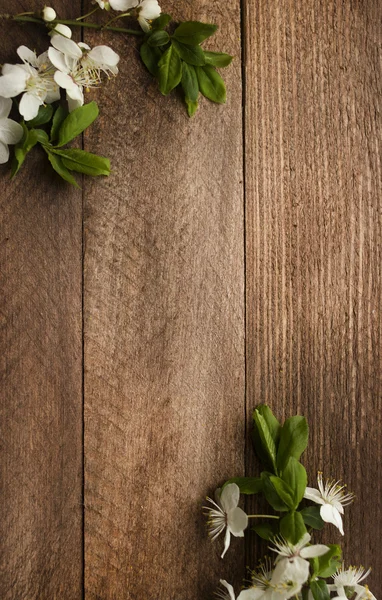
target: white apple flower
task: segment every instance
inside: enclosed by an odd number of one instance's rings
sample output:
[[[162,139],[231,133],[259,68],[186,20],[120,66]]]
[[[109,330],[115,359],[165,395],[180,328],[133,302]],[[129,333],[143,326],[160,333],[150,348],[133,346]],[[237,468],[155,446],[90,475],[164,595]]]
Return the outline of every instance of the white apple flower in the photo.
[[[23,93],[19,106],[19,111],[26,121],[30,120],[36,117],[40,106],[45,103],[50,103],[59,99],[59,88],[53,79],[54,70],[46,52],[38,56],[32,51],[25,46],[21,46],[17,49],[17,53],[24,63],[15,65],[5,64],[3,67],[0,79],[0,96],[7,98],[11,98]]]
[[[270,558],[266,558],[264,563],[260,563],[259,568],[251,573],[251,586],[241,592],[237,600],[288,600],[289,598],[296,597],[301,590],[302,586],[302,582],[298,580],[296,573],[293,565],[288,565],[287,569],[277,567],[272,571]]]
[[[138,21],[142,29],[147,33],[151,28],[151,22],[160,16],[161,12],[161,9],[157,0],[141,0],[139,4],[136,9],[138,16]]]
[[[208,517],[207,523],[209,536],[214,540],[226,529],[224,548],[223,552],[221,556],[223,558],[230,544],[230,538],[231,534],[237,537],[243,537],[246,528],[248,524],[248,517],[244,511],[238,506],[240,495],[239,487],[234,482],[225,486],[222,490],[218,489],[215,493],[216,502],[207,496],[207,501],[211,503],[213,507],[203,507]]]
[[[347,486],[341,485],[341,481],[327,480],[324,485],[321,471],[318,474],[318,489],[307,487],[305,491],[304,498],[321,505],[320,512],[321,518],[326,522],[334,524],[339,530],[342,535],[344,535],[342,520],[341,516],[344,512],[343,507],[351,503],[354,498],[354,494],[345,492]]]
[[[52,8],[47,6],[46,5],[42,11],[42,17],[44,21],[49,22],[54,21],[56,18],[56,11]]]
[[[7,162],[9,158],[9,153],[8,144],[17,144],[21,139],[23,135],[23,129],[21,125],[8,117],[12,107],[12,99],[0,97],[0,164],[3,164]]]
[[[276,564],[275,572],[277,577],[285,577],[287,580],[290,572],[291,576],[291,580],[303,583],[308,579],[310,566],[308,559],[321,556],[325,554],[329,551],[329,547],[322,544],[312,545],[308,545],[312,536],[306,532],[295,546],[282,538],[277,538],[274,540],[275,548],[269,548],[278,554],[278,556],[275,562]]]
[[[62,88],[66,90],[69,108],[70,111],[84,104],[84,95],[83,91],[100,85],[102,72],[115,75],[119,72],[117,66],[120,57],[110,48],[106,46],[97,46],[92,49],[86,44],[82,43],[77,43],[66,37],[58,35],[53,35],[51,42],[53,47],[49,48],[49,58],[57,70],[54,75],[55,82]]]
[[[353,593],[357,593],[355,600],[376,600],[375,596],[370,591],[367,585],[359,585],[370,573],[371,569],[369,568],[366,572],[363,567],[358,567],[351,566],[346,570],[343,563],[342,566],[337,569],[336,573],[332,576],[334,582],[332,585],[328,585],[328,590],[331,592],[335,591],[338,595],[333,600],[338,600],[347,599],[345,588],[350,588]]]
[[[232,585],[230,584],[225,580],[220,580],[220,583],[223,589],[220,589],[215,592],[216,597],[221,600],[235,600],[235,595],[234,590]]]

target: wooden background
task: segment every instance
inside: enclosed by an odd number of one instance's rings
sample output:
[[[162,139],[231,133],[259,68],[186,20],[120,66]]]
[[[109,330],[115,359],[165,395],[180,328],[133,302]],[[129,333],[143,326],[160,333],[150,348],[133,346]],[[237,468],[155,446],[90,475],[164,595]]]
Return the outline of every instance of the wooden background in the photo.
[[[256,404],[267,401],[280,418],[302,412],[311,423],[311,441],[305,460],[312,486],[318,469],[346,481],[358,498],[345,512],[345,562],[375,567],[368,581],[375,595],[382,591],[381,440],[381,268],[382,264],[380,66],[382,8],[377,0],[198,0],[188,1],[162,0],[163,9],[178,18],[216,22],[220,29],[210,49],[224,49],[237,57],[226,73],[229,95],[226,107],[203,103],[195,119],[189,120],[176,94],[164,99],[140,63],[135,40],[86,32],[83,39],[90,44],[109,43],[122,56],[120,76],[92,94],[101,106],[101,117],[85,136],[84,148],[112,157],[113,173],[109,179],[83,181],[82,191],[69,188],[51,175],[42,156],[35,154],[11,184],[6,167],[1,169],[0,285],[1,377],[1,547],[0,596],[2,600],[208,600],[221,576],[240,584],[247,564],[254,565],[261,549],[236,540],[223,563],[220,559],[221,544],[211,545],[206,538],[201,508],[203,497],[229,476],[259,472],[249,450],[250,414]],[[39,29],[6,24],[0,31],[1,62],[16,62],[16,47],[22,43],[43,50],[47,42]],[[76,17],[91,7],[76,0],[58,0],[53,4],[61,17]],[[39,1],[0,1],[0,12],[38,10]],[[342,542],[336,529],[329,526],[328,541]]]

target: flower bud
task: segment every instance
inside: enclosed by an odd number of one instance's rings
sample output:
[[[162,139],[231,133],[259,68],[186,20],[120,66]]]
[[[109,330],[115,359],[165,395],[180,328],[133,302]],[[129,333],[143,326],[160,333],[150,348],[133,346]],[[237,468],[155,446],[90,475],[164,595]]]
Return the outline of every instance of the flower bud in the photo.
[[[54,9],[50,7],[45,6],[42,12],[42,19],[43,17],[44,21],[49,22],[54,21],[56,18],[56,13]]]
[[[71,39],[72,35],[72,33],[71,29],[67,26],[59,23],[49,32],[49,35],[52,36],[57,35],[61,35],[67,38]]]

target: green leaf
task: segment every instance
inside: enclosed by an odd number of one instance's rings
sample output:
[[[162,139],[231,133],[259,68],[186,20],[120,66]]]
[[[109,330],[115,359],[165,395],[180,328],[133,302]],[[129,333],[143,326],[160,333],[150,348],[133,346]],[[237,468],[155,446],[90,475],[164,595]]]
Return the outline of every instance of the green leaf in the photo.
[[[281,478],[272,475],[269,478],[275,489],[278,495],[281,499],[289,508],[293,510],[295,508],[295,504],[293,496],[293,491],[288,484],[284,482]]]
[[[276,447],[277,447],[279,440],[281,429],[281,424],[273,414],[272,410],[265,404],[261,404],[256,407],[257,412],[263,417],[267,424],[270,433],[274,441]]]
[[[265,467],[270,468],[273,472],[277,474],[276,457],[276,448],[275,443],[265,419],[261,414],[257,408],[253,414],[254,426],[252,434],[254,443],[255,450]]]
[[[58,137],[59,130],[63,122],[68,115],[68,111],[67,110],[64,106],[60,105],[55,112],[53,118],[50,136],[51,141],[54,142]]]
[[[196,102],[198,98],[199,94],[199,89],[198,82],[195,70],[193,66],[183,62],[182,65],[182,77],[181,82],[182,86],[185,96],[186,100]]]
[[[182,69],[181,60],[178,54],[171,45],[165,52],[158,63],[159,69],[159,88],[162,94],[166,95],[180,83],[182,75]]]
[[[150,47],[147,43],[143,43],[140,48],[140,55],[142,60],[146,67],[152,75],[157,76],[159,70],[158,63],[162,56],[161,50],[157,47]]]
[[[34,128],[42,125],[47,123],[51,120],[53,113],[53,107],[49,104],[45,105],[41,105],[38,112],[37,116],[33,119],[27,122],[27,126],[30,128]]]
[[[321,579],[322,580],[314,580],[310,582],[310,589],[312,593],[314,600],[330,600],[330,596],[329,591],[327,585],[325,581]]]
[[[192,117],[197,112],[199,104],[198,101],[192,101],[186,98],[185,97],[185,101],[187,106],[187,110],[189,117]]]
[[[292,495],[294,503],[293,508],[297,508],[302,499],[304,495],[307,484],[307,474],[305,469],[301,463],[292,456],[288,461],[286,466],[282,474],[282,480],[287,483],[292,491]]]
[[[162,13],[159,17],[152,22],[152,30],[155,31],[163,29],[168,25],[172,18],[169,14]]]
[[[291,511],[281,519],[280,524],[280,534],[288,541],[293,545],[297,544],[302,537],[307,531],[302,517],[300,513],[293,511]]]
[[[200,90],[203,95],[210,100],[217,103],[226,103],[226,90],[224,81],[221,77],[211,65],[206,65],[202,67],[196,67],[196,69]]]
[[[267,501],[272,507],[275,511],[285,512],[290,511],[288,507],[282,500],[278,494],[273,484],[269,478],[273,475],[264,471],[261,473],[261,477],[263,484],[263,492]]]
[[[180,42],[173,38],[172,44],[182,60],[191,65],[197,66],[201,66],[205,65],[205,60],[204,53],[200,46],[196,45],[196,46],[187,45]]]
[[[109,159],[78,149],[70,149],[66,150],[51,150],[51,152],[61,157],[62,162],[67,169],[88,175],[95,176],[103,175],[108,176],[110,173],[110,163]]]
[[[50,162],[53,168],[64,180],[78,188],[80,187],[77,182],[63,163],[61,157],[53,153],[48,150],[46,150]]]
[[[240,489],[240,493],[248,495],[256,494],[262,491],[263,487],[263,483],[261,478],[241,477],[237,478],[232,478],[226,482],[223,487],[231,483],[236,483]]]
[[[212,24],[208,24],[196,21],[187,21],[189,22],[184,22],[179,25],[174,32],[173,37],[179,41],[185,44],[193,45],[197,45],[201,43],[206,39],[213,35],[217,31],[217,26]]]
[[[24,121],[21,121],[21,125],[23,129],[23,136],[21,140],[14,146],[14,157],[12,162],[11,173],[11,179],[17,174],[25,159],[27,152],[24,147],[29,133],[28,129]]]
[[[160,30],[156,31],[154,31],[150,36],[147,41],[148,45],[152,47],[157,47],[162,46],[168,43],[170,39],[170,37],[168,33],[164,31]]]
[[[320,515],[320,506],[311,506],[303,509],[299,511],[303,518],[305,524],[313,528],[318,530],[322,530],[325,524],[323,520]]]
[[[261,538],[267,540],[271,540],[279,534],[279,525],[278,521],[273,521],[255,524],[252,528]]]
[[[336,544],[328,544],[329,550],[327,553],[319,557],[313,559],[313,564],[314,576],[317,576],[325,578],[332,576],[340,565],[342,561],[342,551],[340,546]]]
[[[34,132],[38,142],[44,145],[49,143],[49,139],[48,135],[45,130],[39,129],[35,129]]]
[[[286,420],[281,430],[280,439],[277,455],[277,466],[282,472],[291,456],[298,460],[305,449],[308,442],[309,429],[305,417],[299,416],[295,416]]]
[[[93,101],[85,105],[77,108],[70,113],[64,120],[59,130],[58,147],[60,147],[68,143],[79,135],[92,124],[99,114],[97,103]]]
[[[229,55],[230,54],[208,51],[204,51],[204,55],[206,64],[209,64],[215,67],[219,68],[223,68],[229,66],[233,59],[233,56]]]

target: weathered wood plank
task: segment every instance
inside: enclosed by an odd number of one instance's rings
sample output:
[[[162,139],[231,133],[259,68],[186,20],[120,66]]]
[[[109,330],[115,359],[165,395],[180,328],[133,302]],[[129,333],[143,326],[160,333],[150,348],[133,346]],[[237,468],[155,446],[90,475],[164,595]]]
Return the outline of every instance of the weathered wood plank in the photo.
[[[222,574],[231,575],[239,555],[233,553],[223,564],[219,557],[221,545],[211,548],[205,533],[201,511],[204,495],[232,473],[243,473],[244,347],[243,223],[240,59],[227,72],[229,102],[224,108],[204,102],[197,116],[190,122],[178,97],[163,98],[140,63],[133,42],[106,36],[122,57],[120,76],[96,94],[104,111],[98,126],[87,136],[86,147],[112,156],[113,174],[108,181],[86,182],[85,249],[85,578],[87,599],[185,599],[209,597]],[[214,45],[240,56],[238,0],[223,6],[218,2],[168,3],[162,7],[176,18],[196,18],[221,25]],[[101,38],[86,34],[86,41],[94,43]],[[240,554],[242,547],[236,539],[233,544]]]
[[[1,484],[0,499],[2,514],[0,522],[1,555],[0,597],[4,600],[50,600],[54,599],[79,600],[82,596],[82,366],[81,307],[82,207],[81,192],[71,189],[49,173],[44,156],[31,156],[14,181],[10,182],[7,168],[1,168],[0,193],[0,276],[1,394],[0,411],[1,433]],[[1,61],[17,62],[16,48],[22,44],[43,49],[50,39],[42,35],[41,29],[3,23],[0,44]],[[0,0],[0,12],[35,10],[41,9],[41,2],[7,2]],[[79,13],[81,2],[55,2],[56,10],[62,15],[72,14],[76,6]]]
[[[381,4],[376,0],[361,2],[277,1],[245,0],[246,85],[246,116],[247,350],[247,387],[248,409],[261,402],[269,402],[281,418],[297,412],[306,414],[311,424],[311,445],[306,459],[312,484],[318,468],[328,476],[343,478],[357,495],[356,503],[345,511],[345,540],[332,528],[327,539],[344,542],[346,564],[374,565],[369,587],[377,594],[382,588],[382,556],[378,533],[382,527],[381,418],[381,214],[380,119],[381,75],[378,65],[378,47],[381,41]],[[248,470],[257,468],[250,460]]]

